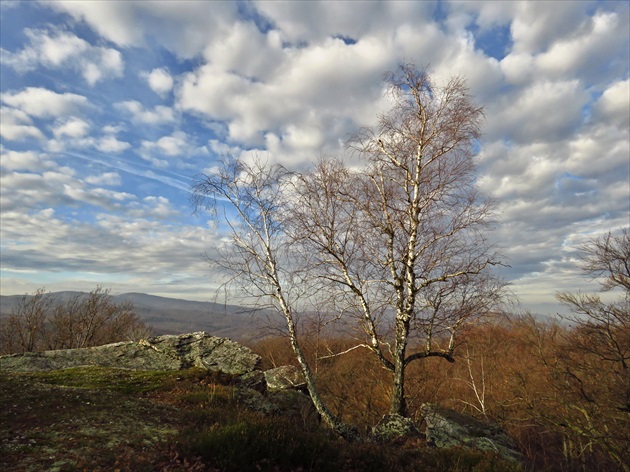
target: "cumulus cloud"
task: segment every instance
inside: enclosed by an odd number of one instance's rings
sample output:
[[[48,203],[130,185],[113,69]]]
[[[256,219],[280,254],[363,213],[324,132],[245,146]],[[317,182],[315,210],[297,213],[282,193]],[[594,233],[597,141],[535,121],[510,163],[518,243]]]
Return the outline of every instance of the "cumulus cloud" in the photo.
[[[85,178],[85,182],[94,185],[98,185],[117,186],[121,185],[122,180],[120,175],[116,172],[107,172],[102,174],[93,176],[89,176]]]
[[[615,125],[622,130],[627,130],[630,126],[630,113],[628,107],[628,103],[630,103],[630,79],[625,80],[614,83],[604,91],[602,95],[595,105],[595,118]]]
[[[4,150],[4,148],[0,154],[0,167],[10,171],[18,170],[39,171],[43,169],[49,169],[57,166],[58,165],[45,154],[32,151],[24,151]]]
[[[66,136],[72,138],[80,138],[85,136],[89,130],[90,124],[82,119],[74,117],[73,117],[59,121],[53,129],[53,134],[57,139]]]
[[[89,102],[85,96],[80,95],[68,92],[64,93],[59,93],[40,87],[27,87],[21,91],[4,93],[0,95],[0,100],[5,103],[33,117],[44,118],[59,117],[76,114],[89,107]]]
[[[527,87],[517,90],[511,94],[505,94],[487,108],[486,113],[488,120],[485,130],[490,140],[501,138],[525,144],[540,141],[552,141],[567,138],[583,123],[582,108],[588,103],[589,95],[578,80],[569,81],[542,81],[530,83]]]
[[[155,93],[164,98],[169,94],[173,87],[174,82],[172,77],[166,68],[157,68],[148,73],[144,73],[143,75],[147,81],[150,87]]]
[[[128,101],[120,102],[113,105],[119,110],[125,112],[131,115],[131,120],[138,123],[154,125],[173,122],[176,119],[172,108],[166,106],[158,105],[151,110],[146,110],[138,100],[130,100]]]
[[[0,126],[0,136],[9,141],[18,141],[30,138],[42,140],[46,138],[39,128],[32,124],[32,120],[24,111],[14,108],[2,107],[0,110],[1,115]]]
[[[129,218],[105,214],[97,214],[97,224],[65,219],[50,207],[36,212],[10,211],[4,213],[0,233],[7,252],[3,256],[3,267],[15,271],[81,272],[99,273],[104,278],[109,274],[119,274],[132,278],[155,280],[155,274],[178,274],[183,263],[186,267],[190,278],[193,273],[201,280],[207,270],[207,263],[199,256],[203,251],[211,233],[205,228],[183,226],[164,233],[161,221],[141,218]],[[39,235],[36,239],[24,235]]]
[[[138,152],[142,158],[160,167],[165,167],[169,165],[169,161],[160,158],[166,157],[172,161],[174,157],[183,160],[194,155],[208,155],[208,148],[204,146],[196,146],[193,138],[184,132],[177,131],[172,134],[167,136],[163,136],[155,141],[150,141],[146,140],[142,141],[141,146]]]
[[[60,206],[78,207],[87,204],[111,211],[121,211],[123,202],[135,199],[135,195],[125,192],[119,192],[92,186],[86,186],[85,182],[77,178],[75,170],[66,167],[58,167],[42,172],[10,172],[0,176],[3,192],[3,211],[26,211],[40,209],[43,205],[53,207]]]
[[[46,30],[26,29],[25,33],[31,43],[20,51],[14,52],[2,50],[2,62],[14,68],[17,72],[22,73],[33,70],[39,66],[58,69],[68,68],[79,72],[91,87],[98,82],[107,78],[117,78],[123,75],[124,64],[121,53],[114,49],[91,45],[86,41],[72,33],[58,29]]]
[[[137,2],[78,2],[71,0],[46,3],[46,6],[69,14],[77,20],[83,21],[105,38],[121,46],[146,46],[148,37],[181,58],[191,58],[201,53],[209,42],[224,35],[238,15],[239,4],[232,2],[167,2],[156,0]]]
[[[103,136],[96,141],[95,146],[99,151],[106,153],[120,153],[130,148],[131,148],[131,144],[127,142],[118,140],[116,136],[111,135],[107,136]]]

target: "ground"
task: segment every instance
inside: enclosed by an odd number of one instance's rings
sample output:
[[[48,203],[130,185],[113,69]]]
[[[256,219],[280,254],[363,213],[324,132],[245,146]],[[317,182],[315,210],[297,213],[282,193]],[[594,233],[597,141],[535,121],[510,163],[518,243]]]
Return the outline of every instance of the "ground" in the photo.
[[[82,367],[41,373],[0,373],[0,470],[23,471],[213,471],[368,471],[372,470],[487,471],[519,470],[490,455],[457,450],[442,451],[428,449],[418,442],[385,446],[369,443],[349,445],[331,436],[329,432],[279,417],[270,417],[249,411],[237,402],[231,377],[195,369],[177,372],[147,372],[95,367]]]

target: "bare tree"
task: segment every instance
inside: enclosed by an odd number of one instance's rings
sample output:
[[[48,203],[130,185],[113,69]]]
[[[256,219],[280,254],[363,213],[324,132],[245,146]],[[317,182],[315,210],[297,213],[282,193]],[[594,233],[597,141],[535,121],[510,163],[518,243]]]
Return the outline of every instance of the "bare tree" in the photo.
[[[38,290],[32,295],[23,295],[17,305],[0,325],[1,352],[5,354],[31,352],[42,349],[47,341],[48,336],[46,323],[52,304],[52,300],[49,294],[43,288]]]
[[[314,172],[300,176],[296,190],[292,230],[302,241],[311,260],[308,265],[325,281],[338,312],[356,317],[365,333],[364,347],[370,349],[393,374],[390,414],[407,415],[404,387],[406,367],[415,360],[438,356],[453,363],[457,334],[462,326],[487,312],[501,300],[504,284],[490,273],[489,268],[500,262],[484,234],[493,218],[493,204],[478,193],[473,159],[483,109],[474,105],[463,80],[455,77],[442,87],[434,85],[426,73],[409,64],[386,78],[393,101],[392,110],[380,117],[377,127],[361,130],[349,144],[366,165],[363,170],[351,171],[336,159],[322,160]]]
[[[193,203],[197,209],[206,208],[221,216],[230,228],[231,244],[219,249],[218,265],[230,274],[230,282],[237,284],[242,296],[248,297],[260,308],[270,308],[283,315],[293,351],[304,375],[309,393],[315,407],[325,423],[336,432],[347,439],[353,439],[356,434],[355,430],[340,422],[323,402],[317,390],[313,374],[298,335],[298,319],[302,306],[301,299],[309,286],[307,276],[292,262],[297,256],[296,249],[284,226],[288,209],[287,190],[291,177],[284,167],[268,165],[259,160],[250,165],[239,159],[226,160],[215,171],[198,176],[193,186]]]
[[[110,294],[110,290],[99,286],[88,294],[79,293],[74,295],[66,302],[55,307],[50,318],[50,332],[49,349],[81,348],[100,345],[121,340],[134,340],[140,337],[146,337],[150,331],[138,317],[132,302],[126,301],[117,304]]]
[[[151,330],[139,318],[131,302],[116,303],[108,290],[99,286],[88,294],[79,293],[71,297],[66,302],[55,301],[51,294],[39,289],[32,295],[24,295],[8,317],[0,323],[0,332],[1,350],[3,354],[31,352],[54,349],[67,349],[89,347],[124,340],[135,340],[150,336]]]
[[[550,416],[550,421],[563,429],[567,435],[573,435],[586,442],[590,449],[594,446],[601,448],[626,471],[630,471],[627,459],[630,452],[630,238],[629,229],[625,228],[617,235],[610,233],[581,246],[582,268],[586,274],[598,278],[602,291],[619,291],[618,299],[605,303],[598,294],[591,294],[562,292],[557,294],[558,300],[570,308],[572,314],[567,317],[573,326],[557,353],[557,360],[554,366],[554,387],[560,391],[572,410],[560,420]]]
[[[340,425],[320,401],[299,337],[297,315],[306,312],[308,303],[315,303],[319,314],[356,324],[361,330],[358,346],[371,350],[392,374],[391,414],[406,415],[405,368],[413,361],[429,357],[441,357],[453,363],[457,334],[462,327],[495,306],[502,296],[503,284],[488,271],[499,260],[484,235],[491,223],[493,204],[479,195],[472,161],[483,110],[473,104],[463,80],[457,78],[442,87],[434,86],[427,75],[410,65],[386,78],[394,105],[374,129],[363,129],[349,144],[365,165],[353,170],[337,158],[322,159],[313,171],[294,175],[279,167],[228,159],[214,171],[198,177],[194,185],[194,206],[221,210],[230,227],[232,241],[219,260],[239,284],[240,290],[258,301],[266,300],[285,317],[289,337],[317,408],[327,423],[338,430]]]

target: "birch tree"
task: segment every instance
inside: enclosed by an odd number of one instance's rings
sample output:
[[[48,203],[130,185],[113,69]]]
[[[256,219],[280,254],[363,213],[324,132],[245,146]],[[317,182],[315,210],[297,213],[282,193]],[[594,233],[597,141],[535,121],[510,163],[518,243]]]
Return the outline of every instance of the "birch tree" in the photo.
[[[381,116],[376,127],[361,130],[349,144],[364,166],[352,172],[338,159],[323,159],[313,172],[300,176],[296,189],[297,199],[293,211],[293,231],[303,241],[310,259],[308,266],[326,281],[337,311],[356,320],[364,333],[364,342],[357,345],[371,350],[392,374],[390,414],[407,415],[405,396],[405,369],[413,361],[430,357],[454,361],[457,334],[463,326],[495,307],[502,299],[504,284],[488,270],[500,262],[486,236],[493,219],[493,204],[478,193],[473,159],[480,134],[482,109],[474,104],[462,78],[453,78],[444,86],[435,86],[426,73],[409,64],[386,78],[393,104],[389,112]]]
[[[260,160],[250,164],[238,159],[227,158],[212,171],[198,176],[193,186],[193,203],[197,209],[204,208],[209,209],[229,227],[230,243],[218,248],[219,255],[214,261],[227,273],[241,295],[260,308],[270,308],[283,316],[291,346],[305,378],[308,391],[315,407],[325,423],[334,431],[346,439],[353,440],[357,434],[355,429],[339,421],[324,403],[317,390],[314,377],[298,334],[298,317],[303,306],[301,302],[305,291],[312,288],[304,271],[293,262],[299,258],[299,252],[285,225],[289,204],[287,196],[291,175],[280,165],[268,165]]]
[[[376,127],[361,130],[348,146],[358,156],[361,165],[350,168],[339,158],[322,159],[312,171],[291,174],[281,167],[228,158],[216,168],[196,179],[193,189],[195,208],[210,208],[228,224],[231,239],[216,262],[231,274],[240,291],[283,315],[295,355],[305,376],[310,394],[323,420],[342,435],[350,434],[321,401],[299,337],[297,318],[309,303],[316,303],[317,311],[359,328],[357,348],[367,348],[392,374],[390,414],[407,415],[405,395],[405,369],[411,362],[432,356],[454,362],[457,334],[463,326],[495,307],[503,293],[503,284],[488,270],[500,262],[484,235],[492,223],[493,204],[479,195],[473,161],[483,110],[474,104],[462,79],[455,78],[443,86],[435,86],[426,73],[408,65],[385,78],[392,101],[392,110],[380,117]]]

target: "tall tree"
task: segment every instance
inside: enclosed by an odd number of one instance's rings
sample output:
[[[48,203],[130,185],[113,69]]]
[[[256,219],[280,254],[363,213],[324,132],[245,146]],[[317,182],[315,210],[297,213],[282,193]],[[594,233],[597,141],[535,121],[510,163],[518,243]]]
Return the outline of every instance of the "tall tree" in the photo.
[[[236,284],[242,296],[253,302],[260,308],[270,308],[284,316],[286,330],[294,353],[304,375],[309,393],[315,407],[325,423],[338,434],[352,440],[356,435],[356,430],[339,421],[323,402],[317,390],[313,374],[298,335],[298,318],[303,307],[302,298],[309,285],[305,272],[295,265],[298,254],[284,223],[289,209],[288,192],[291,176],[282,166],[269,165],[257,159],[252,165],[238,159],[226,160],[212,172],[198,176],[193,186],[193,203],[197,209],[204,208],[212,210],[216,216],[221,216],[230,228],[231,244],[218,249],[219,255],[215,262],[230,275],[230,281]]]
[[[312,172],[289,173],[282,167],[228,158],[213,171],[199,176],[193,185],[193,202],[197,208],[208,207],[221,211],[230,228],[232,244],[223,251],[219,263],[231,274],[242,292],[257,300],[267,300],[284,317],[293,349],[305,375],[310,393],[325,422],[344,433],[342,426],[321,401],[299,338],[297,316],[313,306],[335,319],[348,320],[362,329],[361,340],[356,347],[368,347],[392,374],[391,414],[406,415],[405,370],[412,361],[432,356],[454,361],[456,333],[468,322],[490,310],[502,296],[503,284],[488,271],[499,260],[484,235],[491,222],[493,205],[478,194],[473,161],[483,111],[470,98],[463,79],[455,78],[442,87],[432,85],[428,75],[412,66],[404,66],[386,79],[393,102],[391,110],[381,117],[376,128],[361,130],[349,145],[364,163],[352,169],[336,158],[322,159]]]
[[[405,390],[405,369],[414,360],[430,357],[440,357],[452,362],[454,358],[456,333],[467,323],[487,312],[501,300],[504,285],[488,270],[500,262],[485,234],[492,222],[493,204],[477,192],[474,158],[483,110],[474,104],[463,79],[455,77],[443,86],[435,86],[427,74],[410,64],[385,77],[393,103],[389,112],[382,115],[375,127],[361,130],[349,144],[364,164],[363,169],[352,171],[335,159],[322,160],[314,172],[300,176],[294,191],[297,197],[292,209],[292,231],[303,243],[310,258],[308,266],[326,281],[338,311],[357,318],[367,338],[363,346],[371,350],[393,374],[390,414],[406,415]]]

